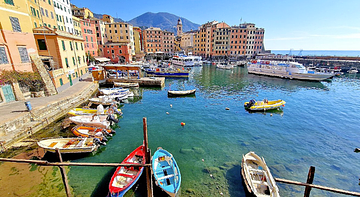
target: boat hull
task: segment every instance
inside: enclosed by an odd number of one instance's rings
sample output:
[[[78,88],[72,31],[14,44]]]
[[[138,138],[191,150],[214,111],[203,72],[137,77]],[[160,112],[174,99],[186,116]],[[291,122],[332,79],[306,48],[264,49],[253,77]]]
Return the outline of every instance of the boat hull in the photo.
[[[37,142],[38,146],[49,152],[51,152],[55,153],[57,148],[62,154],[69,153],[90,153],[96,151],[98,147],[93,141],[93,138],[53,138],[51,139],[47,139]]]
[[[285,101],[278,99],[280,100],[268,101],[267,102],[261,101],[256,101],[253,105],[249,105],[249,102],[245,102],[244,105],[245,109],[249,110],[250,111],[265,111],[269,110],[276,109],[283,107],[286,103]]]
[[[154,153],[152,160],[152,170],[153,172],[156,185],[158,186],[165,192],[170,196],[177,196],[180,194],[181,178],[180,170],[172,154],[161,148],[157,148],[159,149]]]
[[[195,95],[196,89],[192,89],[194,90],[179,91],[173,91],[169,90],[168,92],[168,96],[171,97],[184,96]]]

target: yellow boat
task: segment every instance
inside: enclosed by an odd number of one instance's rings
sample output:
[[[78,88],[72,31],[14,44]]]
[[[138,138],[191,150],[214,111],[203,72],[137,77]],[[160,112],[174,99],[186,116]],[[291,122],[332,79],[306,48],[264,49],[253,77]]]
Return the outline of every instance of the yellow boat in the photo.
[[[266,99],[265,99],[262,101],[257,101],[253,99],[248,102],[245,102],[244,105],[245,109],[252,111],[264,111],[273,109],[277,109],[281,107],[284,107],[286,102],[280,99],[278,100],[269,101]]]
[[[114,109],[110,108],[111,109],[106,109],[102,112],[104,113],[99,112],[99,114],[97,109],[85,108],[72,108],[68,113],[68,115],[73,116],[85,115],[102,114],[107,115],[108,114],[114,114]],[[115,112],[116,114],[121,115],[121,110],[117,108],[118,112]]]

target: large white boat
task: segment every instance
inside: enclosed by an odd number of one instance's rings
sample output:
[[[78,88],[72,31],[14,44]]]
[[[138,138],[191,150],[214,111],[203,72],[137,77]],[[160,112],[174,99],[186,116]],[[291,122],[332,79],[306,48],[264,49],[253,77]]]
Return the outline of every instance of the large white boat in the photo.
[[[255,74],[271,76],[283,78],[303,80],[316,81],[320,81],[332,78],[336,74],[332,73],[328,73],[312,71],[306,69],[302,64],[295,62],[276,61],[260,60],[253,60],[247,64],[247,69],[249,74]]]
[[[194,56],[190,54],[191,55],[185,56],[187,55],[177,55],[173,56],[172,60],[171,61],[172,64],[179,66],[187,67],[200,66],[202,65],[202,57],[200,56]]]

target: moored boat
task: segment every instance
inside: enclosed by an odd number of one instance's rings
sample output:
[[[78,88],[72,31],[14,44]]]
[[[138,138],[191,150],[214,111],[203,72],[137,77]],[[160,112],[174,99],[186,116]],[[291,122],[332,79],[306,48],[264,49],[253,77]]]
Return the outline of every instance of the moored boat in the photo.
[[[352,67],[347,71],[349,74],[353,74],[358,73],[358,71],[356,67]]]
[[[99,116],[95,114],[95,115],[90,116],[88,115],[82,115],[69,117],[69,120],[74,123],[78,125],[92,126],[96,127],[105,128],[109,128],[110,126],[110,122],[108,121],[109,117],[108,119],[109,116]],[[115,120],[114,122],[116,122]]]
[[[217,68],[224,69],[230,69],[234,68],[234,65],[229,64],[224,62],[218,62],[216,66]]]
[[[122,196],[137,182],[141,175],[143,171],[144,167],[117,167],[114,173],[111,178],[109,185],[109,196],[114,197],[120,197]],[[141,145],[128,155],[121,163],[122,164],[145,164],[145,146]]]
[[[104,106],[115,105],[115,107],[118,103],[118,102],[114,100],[114,99],[107,96],[103,96],[99,98],[90,98],[89,101],[96,105],[98,105],[102,104]]]
[[[296,62],[269,61],[265,60],[253,60],[248,63],[247,66],[248,73],[253,74],[263,75],[284,78],[302,80],[316,81],[320,81],[332,78],[336,74],[332,73],[327,73],[308,70],[301,64]]]
[[[178,90],[169,90],[168,92],[168,96],[170,97],[183,96],[194,95],[196,91],[196,89],[192,89],[193,90],[176,91]]]
[[[116,87],[112,88],[103,88],[99,89],[99,92],[102,94],[107,95],[115,93],[129,93],[129,89],[120,87]]]
[[[85,115],[92,115],[96,114],[101,115],[113,114],[115,112],[120,115],[122,115],[122,113],[120,109],[113,110],[115,109],[111,108],[107,109],[101,111],[101,110],[89,108],[72,108],[68,113],[68,115],[72,116]]]
[[[248,102],[245,102],[244,105],[245,109],[252,111],[264,111],[273,109],[277,109],[285,106],[286,102],[280,99],[279,100],[275,100],[269,101],[266,99],[265,99],[262,101],[257,101],[253,99]]]
[[[139,87],[139,83],[132,83],[118,82],[114,82],[114,86],[117,87],[130,88]]]
[[[158,186],[170,196],[173,197],[177,196],[179,192],[181,184],[181,177],[180,170],[172,154],[165,150],[161,148],[158,148],[158,149],[154,154],[152,158],[152,169],[154,176],[156,185]]]
[[[264,158],[261,158],[253,152],[250,152],[243,156],[241,166],[241,174],[246,187],[248,192],[253,195],[259,197],[263,197],[267,196],[272,197],[279,197],[279,190],[273,177],[268,167],[265,162]]]
[[[55,152],[57,148],[62,153],[90,153],[96,151],[99,146],[98,141],[94,140],[94,138],[52,138],[48,139],[44,139],[37,142],[38,146],[45,149],[45,150],[51,152]]]
[[[79,125],[77,126],[76,126],[71,129],[73,133],[77,136],[84,137],[90,137],[97,138],[102,141],[107,141],[107,138],[105,137],[111,137],[114,132],[112,129],[106,129],[94,127]]]
[[[189,75],[189,71],[177,69],[178,70],[169,70],[167,69],[163,70],[157,69],[153,70],[149,69],[145,71],[147,76],[152,77],[188,77]]]

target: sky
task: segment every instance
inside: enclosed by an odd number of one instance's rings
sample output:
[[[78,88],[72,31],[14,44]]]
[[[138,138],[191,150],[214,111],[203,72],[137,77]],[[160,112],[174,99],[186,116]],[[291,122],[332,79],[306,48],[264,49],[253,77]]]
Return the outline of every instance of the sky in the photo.
[[[71,3],[79,7],[85,7],[98,14],[107,14],[128,21],[147,12],[167,12],[189,20],[200,25],[213,20],[226,23],[231,26],[245,22],[254,23],[256,27],[265,29],[264,43],[266,50],[360,50],[360,0],[261,0],[179,0],[175,1],[167,0],[159,0],[154,1],[144,0],[122,1],[124,0],[71,0]]]

